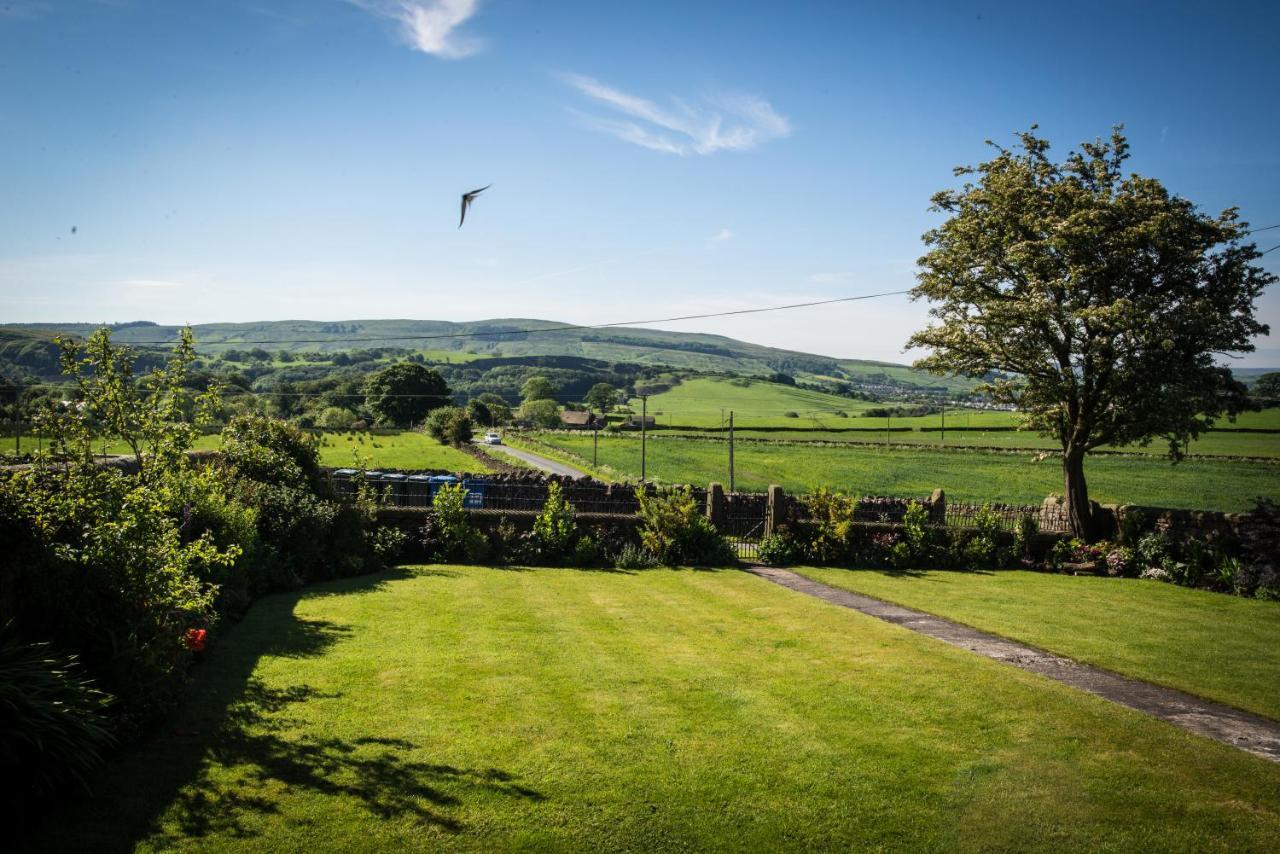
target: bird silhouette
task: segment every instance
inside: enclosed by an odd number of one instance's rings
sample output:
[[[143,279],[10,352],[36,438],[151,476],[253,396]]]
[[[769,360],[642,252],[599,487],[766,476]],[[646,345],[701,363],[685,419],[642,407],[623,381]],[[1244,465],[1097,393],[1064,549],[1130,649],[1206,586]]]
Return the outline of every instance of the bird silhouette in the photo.
[[[478,189],[463,194],[461,198],[461,215],[458,228],[460,229],[465,220],[465,216],[471,204],[478,195],[492,186],[491,184]]]

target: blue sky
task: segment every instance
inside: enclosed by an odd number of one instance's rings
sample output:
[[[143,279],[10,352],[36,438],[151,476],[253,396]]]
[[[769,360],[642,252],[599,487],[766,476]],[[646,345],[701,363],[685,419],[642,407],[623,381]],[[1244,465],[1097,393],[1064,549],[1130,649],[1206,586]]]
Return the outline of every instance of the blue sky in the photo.
[[[1002,141],[1036,121],[1059,152],[1124,122],[1134,148],[1133,166],[1212,212],[1235,204],[1255,226],[1280,224],[1280,115],[1271,96],[1280,66],[1274,47],[1280,11],[1273,3],[1075,4],[633,3],[435,0],[0,0],[0,321],[120,321],[201,322],[293,318],[409,317],[458,320],[503,316],[606,322],[785,303],[909,288],[922,233],[939,219],[927,209],[930,194],[952,184],[951,167],[986,158],[986,138]],[[926,320],[924,305],[895,299],[670,326],[833,355],[903,361],[902,342]],[[1275,334],[1241,365],[1280,366]],[[458,194],[490,183],[459,229]],[[1259,307],[1280,335],[1280,295],[1272,290]],[[1279,272],[1280,251],[1265,259]]]

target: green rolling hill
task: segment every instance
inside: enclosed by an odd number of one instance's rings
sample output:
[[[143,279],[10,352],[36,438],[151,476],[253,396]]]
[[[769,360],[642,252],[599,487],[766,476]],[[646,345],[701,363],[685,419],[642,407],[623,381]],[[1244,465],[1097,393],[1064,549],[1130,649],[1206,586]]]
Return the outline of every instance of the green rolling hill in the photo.
[[[496,357],[564,356],[665,367],[681,370],[763,376],[782,372],[808,381],[878,385],[910,391],[947,391],[960,394],[974,385],[966,379],[934,377],[897,364],[846,359],[762,346],[717,335],[633,328],[593,329],[561,329],[566,324],[543,320],[508,318],[459,323],[443,321],[395,319],[324,322],[300,320],[197,325],[193,328],[202,353],[213,355],[229,350],[259,347],[271,351],[335,353],[359,348],[394,347],[419,351],[442,362],[452,355],[482,359]],[[137,322],[114,327],[115,340],[135,344],[164,344],[176,340],[180,327]],[[84,335],[96,328],[93,324],[53,323],[15,326],[8,329],[38,337],[58,333]]]

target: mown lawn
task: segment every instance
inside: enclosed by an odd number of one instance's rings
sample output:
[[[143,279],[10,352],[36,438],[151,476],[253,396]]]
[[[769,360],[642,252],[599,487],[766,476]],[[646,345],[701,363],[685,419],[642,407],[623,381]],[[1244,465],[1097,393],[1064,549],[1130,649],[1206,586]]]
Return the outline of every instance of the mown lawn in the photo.
[[[1060,462],[1051,458],[1037,462],[1031,453],[886,449],[872,446],[811,446],[780,443],[740,443],[735,450],[735,487],[742,491],[762,491],[777,483],[792,492],[807,492],[821,486],[867,495],[926,496],[935,488],[942,487],[950,499],[967,502],[1041,503],[1047,494],[1063,492]],[[1085,463],[1091,498],[1101,502],[1238,511],[1250,509],[1254,496],[1280,497],[1280,464],[1191,459],[1175,465],[1161,459],[1095,456]],[[650,436],[647,452],[647,476],[670,483],[728,482],[727,444]],[[599,461],[624,478],[638,479],[640,471],[640,440],[635,435],[600,435]],[[593,440],[589,434],[545,433],[537,440],[590,461]]]
[[[1280,767],[1088,695],[737,572],[655,570],[640,573],[428,567],[333,583],[263,600],[216,645],[195,674],[188,705],[161,735],[95,779],[96,800],[68,804],[28,838],[28,844],[62,850],[414,850],[939,849],[1275,850],[1280,844]]]
[[[800,567],[796,571],[817,581],[922,610],[1121,673],[1172,687],[1280,720],[1280,603],[1246,599],[1145,580],[1080,577],[1021,571],[978,573],[945,571],[899,572]]]

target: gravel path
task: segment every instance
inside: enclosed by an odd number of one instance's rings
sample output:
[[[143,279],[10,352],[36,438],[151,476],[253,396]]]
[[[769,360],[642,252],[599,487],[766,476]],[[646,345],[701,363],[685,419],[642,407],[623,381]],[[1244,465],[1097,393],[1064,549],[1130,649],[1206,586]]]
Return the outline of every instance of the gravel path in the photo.
[[[978,654],[1041,675],[1161,719],[1189,731],[1238,748],[1274,762],[1280,762],[1280,723],[1168,688],[1119,675],[951,621],[874,598],[822,584],[785,569],[757,565],[748,567],[747,571],[785,587],[846,607]]]

